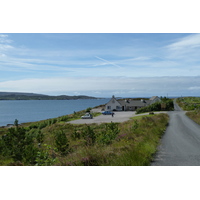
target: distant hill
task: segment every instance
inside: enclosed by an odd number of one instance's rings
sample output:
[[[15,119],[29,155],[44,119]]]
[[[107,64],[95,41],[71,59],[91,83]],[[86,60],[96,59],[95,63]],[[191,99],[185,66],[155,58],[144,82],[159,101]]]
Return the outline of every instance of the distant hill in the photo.
[[[40,94],[30,93],[11,92],[0,92],[0,100],[68,100],[85,99],[97,99],[96,97],[86,96],[85,95],[71,96],[66,95],[52,96]]]
[[[31,96],[47,96],[49,95],[38,94],[32,93],[28,93],[14,92],[0,92],[0,96],[5,96],[14,95],[18,95]]]

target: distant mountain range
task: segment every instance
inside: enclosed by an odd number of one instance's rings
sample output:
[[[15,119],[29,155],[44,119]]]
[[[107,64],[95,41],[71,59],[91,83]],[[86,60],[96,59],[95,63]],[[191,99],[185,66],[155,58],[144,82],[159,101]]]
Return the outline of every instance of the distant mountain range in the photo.
[[[41,94],[29,93],[11,92],[0,92],[0,100],[68,100],[85,99],[97,99],[99,98],[88,96],[83,95],[73,96],[64,95],[54,96],[45,95]]]

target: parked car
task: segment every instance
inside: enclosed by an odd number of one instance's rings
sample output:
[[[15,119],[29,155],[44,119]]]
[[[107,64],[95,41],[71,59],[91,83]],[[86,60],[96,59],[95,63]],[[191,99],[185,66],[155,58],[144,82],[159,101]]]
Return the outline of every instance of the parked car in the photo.
[[[92,114],[88,113],[87,113],[83,116],[80,117],[83,119],[92,119],[93,118]]]
[[[112,115],[114,113],[111,111],[103,111],[102,114],[105,115]]]

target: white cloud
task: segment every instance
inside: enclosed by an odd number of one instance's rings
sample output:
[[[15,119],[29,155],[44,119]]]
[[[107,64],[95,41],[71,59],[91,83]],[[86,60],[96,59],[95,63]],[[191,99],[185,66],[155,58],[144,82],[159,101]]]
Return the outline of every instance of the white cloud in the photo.
[[[110,46],[107,48],[85,49],[65,49],[51,50],[33,49],[25,47],[21,47],[11,46],[8,36],[2,34],[0,37],[0,61],[0,70],[3,71],[13,72],[12,76],[18,79],[21,77],[29,77],[30,79],[12,82],[7,81],[7,86],[11,87],[16,85],[18,92],[22,89],[29,91],[29,87],[35,91],[39,88],[44,92],[51,92],[50,86],[55,91],[67,91],[71,92],[76,91],[96,91],[101,93],[102,90],[111,91],[122,94],[126,91],[127,93],[131,93],[143,91],[149,91],[153,88],[161,87],[164,79],[160,80],[155,78],[151,79],[139,78],[135,82],[133,77],[179,76],[195,76],[200,75],[200,66],[192,61],[199,62],[200,48],[200,34],[194,34],[180,39],[164,48],[152,48],[145,49],[141,46],[123,46],[116,48]],[[38,77],[53,77],[61,76],[60,78],[48,79],[38,79]],[[154,79],[158,81],[157,85],[150,82]],[[171,83],[165,82],[166,87]],[[176,81],[172,77],[170,80]],[[194,87],[194,85],[186,87]],[[6,89],[6,86],[1,85]],[[118,78],[120,77],[127,77],[125,78]]]
[[[6,57],[6,55],[4,54],[0,54],[0,57]]]
[[[0,43],[12,43],[12,40],[8,39],[8,35],[0,34]]]
[[[200,90],[200,86],[194,86],[192,87],[187,88],[190,90]]]
[[[194,94],[195,90],[197,93],[200,86],[200,77],[182,77],[162,77],[140,78],[111,77],[104,78],[84,77],[71,78],[67,77],[65,78],[57,78],[35,79],[25,79],[21,80],[9,81],[0,82],[1,91],[29,92],[41,93],[48,94],[85,94],[97,96],[110,96],[113,94],[125,96],[129,95],[130,96],[150,96],[154,95],[163,96],[169,95],[170,96],[178,96],[185,95]]]
[[[0,51],[5,51],[13,49],[14,47],[10,45],[4,44],[0,44]]]
[[[180,50],[189,48],[190,49],[196,48],[200,47],[200,34],[194,34],[190,35],[186,37],[182,38],[178,41],[174,43],[167,46],[167,48],[171,49],[172,50]]]
[[[8,35],[0,34],[0,52],[3,52],[13,49],[13,48],[14,47],[9,44],[12,43],[12,40],[8,39]]]
[[[104,64],[112,65],[119,68],[123,68],[113,62],[111,62],[102,58],[101,58],[97,56],[95,56],[96,58],[105,62],[105,63],[102,64],[106,65]]]

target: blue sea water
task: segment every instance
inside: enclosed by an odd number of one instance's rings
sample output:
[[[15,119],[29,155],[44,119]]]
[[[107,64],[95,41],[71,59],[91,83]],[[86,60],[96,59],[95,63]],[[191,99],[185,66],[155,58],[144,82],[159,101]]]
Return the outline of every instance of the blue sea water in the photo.
[[[108,103],[109,99],[86,99],[84,100],[20,100],[4,101],[0,101],[0,126],[4,126],[8,124],[13,124],[16,118],[20,122],[18,123],[32,122],[57,117],[73,113],[74,111],[78,111],[83,110],[89,107],[94,107],[103,104]]]

